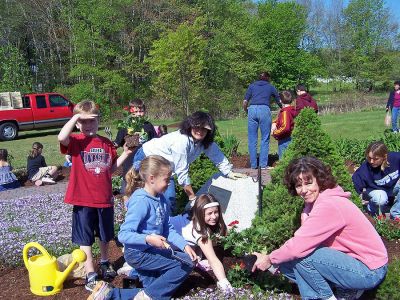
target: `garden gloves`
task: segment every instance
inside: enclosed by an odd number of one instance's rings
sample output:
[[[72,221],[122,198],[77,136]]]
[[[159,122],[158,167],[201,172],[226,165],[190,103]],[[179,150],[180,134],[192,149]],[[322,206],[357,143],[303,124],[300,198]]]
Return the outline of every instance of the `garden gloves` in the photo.
[[[230,283],[227,278],[225,278],[217,282],[217,284],[218,288],[222,290],[223,292],[227,292],[233,290],[233,289]]]
[[[190,198],[184,209],[185,212],[189,212],[193,207],[196,199],[198,198],[196,197],[192,197],[194,198]]]
[[[231,179],[236,180],[240,178],[245,178],[249,177],[245,174],[239,173],[237,173],[230,171],[227,175],[227,177]]]

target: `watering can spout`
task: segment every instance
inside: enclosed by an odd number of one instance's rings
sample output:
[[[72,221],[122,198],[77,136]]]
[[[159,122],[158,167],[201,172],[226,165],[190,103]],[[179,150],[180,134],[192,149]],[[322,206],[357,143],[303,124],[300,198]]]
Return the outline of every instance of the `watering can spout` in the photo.
[[[55,282],[55,286],[61,286],[75,266],[76,263],[84,262],[86,260],[86,256],[85,252],[79,249],[75,249],[72,253],[72,256],[73,260],[63,272],[57,271],[56,281]]]

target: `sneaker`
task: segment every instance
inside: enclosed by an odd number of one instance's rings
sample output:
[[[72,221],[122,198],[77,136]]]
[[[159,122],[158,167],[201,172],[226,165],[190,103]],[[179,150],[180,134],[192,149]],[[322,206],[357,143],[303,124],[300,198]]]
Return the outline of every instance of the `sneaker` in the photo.
[[[125,262],[121,268],[117,270],[117,274],[120,275],[124,275],[129,276],[130,273],[133,268],[126,262]]]
[[[100,274],[103,279],[114,279],[117,275],[117,274],[112,265],[108,262],[103,262],[101,263],[100,264]]]
[[[50,177],[44,177],[41,179],[43,183],[50,184],[55,184],[56,182]]]
[[[365,290],[348,290],[340,288],[337,288],[336,291],[335,295],[337,299],[338,300],[355,300],[360,298],[364,291]]]
[[[142,290],[132,299],[135,300],[151,300],[151,298]]]
[[[89,300],[104,300],[110,293],[113,289],[113,286],[110,284],[104,281],[98,281],[94,288],[93,289],[92,294],[86,299]]]
[[[94,289],[97,284],[98,282],[99,284],[98,278],[98,274],[94,272],[91,272],[87,275],[86,276],[85,289],[91,292],[93,292]]]

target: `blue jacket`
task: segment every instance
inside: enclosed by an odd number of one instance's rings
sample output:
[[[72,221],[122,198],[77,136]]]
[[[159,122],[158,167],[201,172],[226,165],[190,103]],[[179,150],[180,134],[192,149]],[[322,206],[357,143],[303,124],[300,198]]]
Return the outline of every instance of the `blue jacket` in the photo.
[[[282,104],[281,104],[279,95],[275,87],[271,85],[268,81],[261,80],[253,82],[250,86],[249,86],[245,95],[245,100],[246,100],[250,101],[249,105],[265,105],[269,106],[270,104],[270,99],[272,95],[275,99],[276,103],[282,108]]]
[[[125,221],[121,226],[118,236],[119,241],[124,244],[126,248],[132,248],[143,251],[153,246],[147,244],[145,240],[146,236],[150,234],[155,234],[164,236],[168,242],[183,250],[187,243],[182,236],[177,233],[169,221],[169,217],[167,203],[163,195],[159,195],[155,198],[149,194],[143,188],[135,191],[131,196],[127,204],[127,213],[125,217]]]
[[[391,111],[393,109],[394,99],[394,95],[395,91],[391,91],[389,95],[389,97],[387,103],[386,108],[390,108]]]
[[[352,178],[355,189],[358,194],[361,194],[365,187],[367,194],[373,190],[382,190],[386,192],[389,197],[393,195],[393,189],[395,186],[399,179],[400,161],[400,152],[388,152],[388,160],[389,166],[382,171],[380,167],[374,168],[365,160],[360,167],[356,171],[353,175]]]

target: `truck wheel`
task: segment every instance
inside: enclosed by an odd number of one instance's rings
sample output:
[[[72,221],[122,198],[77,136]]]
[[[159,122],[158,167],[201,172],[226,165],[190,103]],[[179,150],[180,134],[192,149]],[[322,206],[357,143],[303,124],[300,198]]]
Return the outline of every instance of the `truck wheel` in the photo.
[[[7,141],[12,140],[16,138],[18,134],[18,130],[16,125],[13,123],[11,123],[7,122],[9,123],[4,123],[0,125],[0,140]]]

